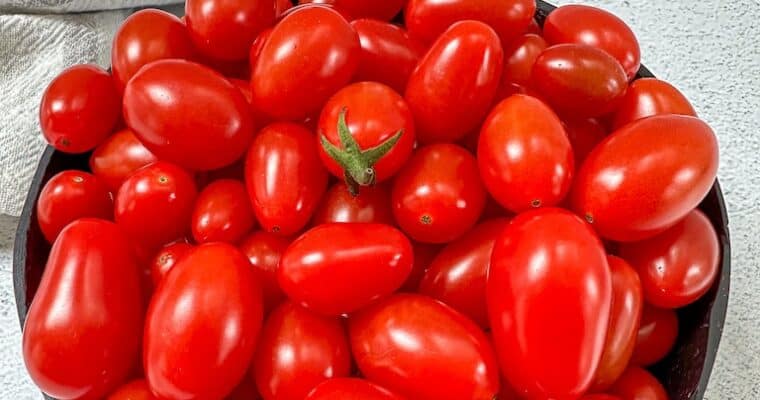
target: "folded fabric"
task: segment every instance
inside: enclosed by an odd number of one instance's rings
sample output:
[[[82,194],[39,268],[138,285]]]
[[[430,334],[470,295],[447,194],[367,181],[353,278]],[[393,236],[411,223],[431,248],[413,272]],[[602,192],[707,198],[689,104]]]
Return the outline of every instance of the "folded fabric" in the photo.
[[[157,6],[180,3],[183,0],[0,0],[0,13],[64,13],[131,8],[138,7]]]

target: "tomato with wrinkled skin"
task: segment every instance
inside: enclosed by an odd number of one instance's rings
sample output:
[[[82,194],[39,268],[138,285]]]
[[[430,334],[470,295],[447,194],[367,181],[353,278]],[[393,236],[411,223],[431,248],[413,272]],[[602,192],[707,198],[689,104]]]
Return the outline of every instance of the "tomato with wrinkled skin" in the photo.
[[[514,95],[499,103],[491,112],[482,127],[478,145],[477,157],[481,176],[486,187],[495,200],[510,211],[519,212],[542,206],[554,206],[560,203],[569,191],[574,171],[573,152],[561,121],[548,106],[538,99],[524,95]]]
[[[697,117],[696,111],[686,97],[676,88],[667,82],[653,78],[643,78],[632,82],[614,115],[613,122],[613,128],[618,129],[632,122],[655,115],[676,114]]]
[[[405,400],[404,398],[391,392],[386,389],[367,380],[356,378],[334,378],[325,381],[315,387],[304,400],[355,400],[359,399],[364,400]]]
[[[239,248],[248,259],[262,287],[264,307],[265,313],[269,312],[285,300],[286,297],[280,288],[277,279],[276,271],[282,255],[290,244],[291,239],[267,232],[258,231],[251,234],[241,241]]]
[[[182,258],[158,288],[151,301],[146,318],[143,357],[146,378],[153,393],[161,398],[221,398],[230,393],[245,374],[252,359],[262,321],[262,298],[260,286],[246,258],[235,247],[222,243],[198,245]]]
[[[291,299],[321,314],[335,316],[351,313],[382,297],[389,295],[400,287],[406,280],[412,268],[413,256],[411,243],[401,231],[388,225],[364,223],[329,223],[312,228],[294,241],[283,254],[277,269],[277,277],[281,288]]]
[[[486,198],[486,192],[479,175],[476,160],[468,151],[459,146],[451,144],[434,144],[422,148],[416,151],[397,176],[393,184],[391,200],[395,219],[404,232],[414,240],[426,243],[446,243],[459,237],[475,225],[484,209]]]
[[[39,108],[40,127],[47,142],[58,150],[67,153],[82,153],[91,150],[104,141],[117,125],[121,116],[120,97],[115,82],[109,73],[94,65],[84,64],[70,67],[62,72],[52,80],[45,90]]]
[[[508,84],[529,85],[533,66],[539,55],[546,49],[547,45],[546,41],[540,36],[536,34],[525,34],[504,47],[504,67],[501,78],[501,86]]]
[[[280,122],[269,125],[261,130],[255,138],[248,151],[245,166],[245,181],[257,220],[264,230],[287,236],[299,232],[309,221],[319,201],[327,188],[328,174],[318,156],[317,145],[312,132],[297,124]]]
[[[418,140],[422,143],[445,142],[455,142],[480,125],[496,95],[499,88],[503,59],[503,51],[498,36],[489,26],[477,21],[462,21],[453,25],[439,37],[420,61],[410,77],[405,92],[405,98],[414,116]]]
[[[332,222],[377,223],[390,225],[394,224],[390,200],[390,193],[386,186],[379,185],[377,186],[363,187],[356,196],[352,195],[345,183],[337,182],[325,194],[315,212],[312,221],[313,226]]]
[[[660,382],[652,374],[645,370],[638,367],[629,367],[626,371],[610,390],[610,393],[617,396],[622,400],[669,400],[669,396]]]
[[[638,330],[636,342],[631,361],[632,365],[647,366],[652,365],[665,358],[672,349],[677,339],[679,328],[679,322],[676,312],[670,309],[662,309],[646,305],[642,313],[640,326]]]
[[[89,164],[91,172],[96,176],[113,191],[117,191],[123,182],[135,171],[158,160],[139,140],[129,128],[118,131],[109,137],[96,148],[90,157]]]
[[[254,359],[252,373],[260,393],[265,400],[303,400],[312,389],[323,381],[332,378],[349,376],[351,371],[351,355],[344,327],[340,319],[320,316],[292,302],[286,302],[275,309],[267,319],[261,334],[260,343]]]
[[[442,247],[439,245],[415,242],[412,242],[414,260],[412,270],[403,286],[401,287],[400,291],[407,292],[416,293],[428,267],[440,251]]]
[[[30,305],[23,329],[23,357],[29,374],[38,387],[48,395],[60,399],[102,398],[124,382],[138,362],[143,322],[143,307],[140,289],[140,271],[127,238],[115,224],[104,220],[85,218],[73,222],[60,233],[50,252],[39,287]]]
[[[204,188],[199,194],[195,203],[191,221],[192,234],[197,243],[218,242],[236,243],[255,226],[254,215],[245,186],[241,181],[230,179],[222,179],[213,182]]]
[[[575,165],[580,166],[593,149],[608,136],[607,128],[598,120],[591,118],[586,119],[568,118],[563,121],[566,133],[573,149]]]
[[[254,124],[246,99],[238,89],[220,74],[202,65],[182,60],[160,60],[145,66],[127,84],[124,96],[124,116],[127,124],[148,149],[160,159],[172,162],[191,170],[212,170],[231,164],[242,156],[253,136]]]
[[[514,218],[495,243],[488,277],[487,301],[491,327],[502,372],[521,395],[533,398],[551,398],[566,399],[580,397],[591,385],[604,349],[608,328],[612,296],[610,271],[602,243],[588,224],[571,212],[556,208],[543,208],[522,213]]]
[[[378,1],[356,0],[299,0],[299,4],[307,4],[312,3],[329,4],[339,9],[344,10],[350,15],[356,18],[370,18],[382,21],[389,21],[399,13],[405,4],[407,0],[388,0]]]
[[[105,400],[156,400],[152,393],[151,393],[146,381],[143,379],[138,379],[125,384],[117,390],[109,395]]]
[[[36,207],[38,224],[45,238],[49,243],[53,243],[57,236],[65,226],[79,218],[90,217],[111,220],[113,216],[113,202],[112,195],[107,187],[95,176],[86,172],[74,170],[66,170],[55,175],[45,184],[40,192]]]
[[[644,119],[628,125],[610,135],[591,152],[577,173],[571,196],[572,208],[591,223],[599,234],[606,239],[625,242],[642,240],[660,233],[678,222],[697,206],[709,191],[715,181],[718,164],[718,145],[715,135],[709,126],[698,118],[675,115],[662,115]]]
[[[153,289],[157,288],[160,283],[172,268],[176,265],[178,261],[188,253],[189,253],[193,246],[186,242],[181,240],[174,243],[169,244],[160,249],[156,255],[153,258],[150,264],[150,275]]]

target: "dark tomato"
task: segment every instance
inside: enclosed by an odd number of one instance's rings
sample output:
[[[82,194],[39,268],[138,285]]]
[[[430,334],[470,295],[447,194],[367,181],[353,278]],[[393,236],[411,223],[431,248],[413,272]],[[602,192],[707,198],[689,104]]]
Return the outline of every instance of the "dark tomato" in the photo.
[[[524,33],[527,34],[534,34],[536,35],[543,36],[542,28],[538,23],[535,18],[532,18],[525,30]]]
[[[246,373],[246,374],[233,391],[224,400],[260,400],[261,398],[256,387],[255,382],[250,375],[250,373]]]
[[[157,400],[151,393],[146,381],[143,379],[138,380],[135,380],[123,385],[117,390],[109,395],[105,400]]]
[[[585,119],[569,118],[564,121],[564,126],[569,140],[572,145],[575,163],[579,167],[590,153],[608,134],[607,130],[603,124],[596,119],[591,118]]]
[[[478,220],[485,206],[486,192],[480,179],[475,158],[464,148],[451,144],[436,144],[424,147],[416,151],[395,179],[392,191],[392,202],[394,217],[399,225],[412,239],[427,243],[444,243],[454,240],[473,227]]]
[[[572,398],[581,396],[591,385],[605,346],[612,298],[610,271],[602,244],[588,224],[568,211],[555,208],[544,208],[523,213],[514,218],[494,245],[487,285],[487,300],[492,332],[502,371],[519,394],[534,398]]]
[[[282,15],[287,11],[293,7],[293,2],[290,0],[275,0],[275,13],[278,18]]]
[[[26,367],[33,381],[47,395],[61,399],[102,398],[124,382],[137,364],[143,323],[143,307],[140,288],[140,271],[135,261],[129,241],[115,224],[101,219],[80,219],[66,227],[57,238],[50,252],[40,284],[29,308],[23,331],[23,354]]]
[[[364,400],[405,400],[405,399],[369,381],[357,378],[334,378],[325,381],[315,387],[304,400],[355,400],[359,399]]]
[[[453,25],[440,36],[419,63],[411,75],[405,93],[405,97],[414,115],[418,139],[421,143],[444,142],[455,142],[480,125],[496,95],[499,87],[503,58],[503,52],[498,36],[489,26],[477,21],[463,21]]]
[[[631,362],[634,365],[647,366],[652,365],[663,359],[672,349],[677,339],[679,328],[679,322],[675,311],[668,309],[662,309],[646,305],[643,311]]]
[[[166,245],[154,256],[150,264],[150,271],[152,286],[155,289],[168,273],[177,263],[180,259],[190,252],[193,246],[183,241],[177,241],[177,242]]]
[[[624,400],[619,397],[614,395],[606,394],[589,394],[582,397],[581,400]]]
[[[74,170],[66,170],[55,175],[45,184],[40,193],[37,203],[37,220],[41,230],[48,242],[52,243],[65,226],[77,219],[85,217],[99,218],[107,220],[111,220],[113,216],[113,202],[112,195],[107,187],[95,176],[86,172]]]
[[[412,270],[403,286],[402,286],[401,291],[408,292],[417,292],[420,284],[428,267],[441,249],[441,245],[429,244],[416,242],[412,242],[414,259]]]
[[[255,219],[249,198],[244,184],[237,180],[223,179],[212,182],[201,191],[195,203],[191,221],[192,233],[196,243],[217,242],[225,242],[235,244],[255,226]]]
[[[399,13],[405,4],[407,0],[388,0],[378,1],[356,0],[299,0],[299,4],[315,3],[330,4],[356,18],[370,18],[383,21],[389,21]]]
[[[259,231],[251,234],[241,241],[239,248],[248,259],[262,287],[264,306],[266,312],[270,311],[285,300],[285,296],[279,286],[277,279],[276,271],[282,256],[291,241],[290,239],[279,235]]]
[[[610,390],[611,393],[617,396],[622,400],[669,400],[669,396],[660,382],[652,374],[645,370],[638,367],[630,367],[613,386]]]
[[[158,160],[139,140],[130,129],[123,129],[110,136],[95,149],[90,158],[89,165],[92,172],[113,191],[117,191],[121,185],[134,171]]]
[[[529,85],[533,66],[539,55],[546,49],[547,45],[546,41],[540,36],[536,34],[525,34],[516,39],[504,48],[504,68],[502,73],[501,82],[502,86],[508,84]]]
[[[244,80],[231,78],[230,81],[232,83],[239,89],[244,96],[248,103],[253,116],[254,124],[257,130],[271,123],[268,116],[254,106],[250,84],[248,81]],[[272,30],[266,31],[268,32]]]
[[[356,196],[352,195],[344,183],[339,182],[333,185],[323,197],[320,204],[315,212],[312,223],[316,225],[332,222],[349,222],[380,223],[390,225],[394,224],[393,216],[391,211],[390,192],[385,186],[371,186],[362,188]]]
[[[618,129],[632,122],[655,115],[674,114],[692,116],[697,117],[696,112],[691,104],[681,92],[673,86],[664,81],[653,78],[643,78],[635,81],[630,85],[627,92],[614,115],[613,128]]]
[[[39,113],[40,126],[46,141],[60,151],[68,153],[81,153],[91,150],[104,141],[117,125],[121,115],[120,98],[115,82],[107,72],[94,65],[76,65],[65,70],[52,80],[45,90],[40,104]]]

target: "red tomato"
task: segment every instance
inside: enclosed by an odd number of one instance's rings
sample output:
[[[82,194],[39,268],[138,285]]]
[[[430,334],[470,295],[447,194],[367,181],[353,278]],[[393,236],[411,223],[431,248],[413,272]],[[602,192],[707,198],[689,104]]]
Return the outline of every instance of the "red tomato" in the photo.
[[[151,393],[146,381],[143,379],[138,379],[123,385],[117,390],[109,395],[105,400],[157,400]]]
[[[417,292],[420,284],[428,268],[441,249],[441,245],[428,244],[424,243],[412,242],[414,259],[411,273],[409,275],[406,281],[400,290],[406,292]]]
[[[415,119],[418,140],[423,143],[442,142],[455,142],[480,125],[496,95],[499,87],[503,58],[503,53],[498,36],[489,26],[477,21],[463,21],[453,25],[438,38],[419,63],[410,76],[405,94],[406,99]]]
[[[662,384],[650,373],[643,369],[636,367],[630,367],[615,384],[610,391],[613,394],[618,396],[622,400],[670,400]]]
[[[195,45],[201,52],[210,57],[223,60],[240,60],[246,57],[251,44],[260,32],[274,24],[275,20],[275,6],[273,0],[186,0],[185,11],[187,28]]]
[[[485,206],[486,194],[480,179],[475,158],[463,148],[452,144],[437,144],[424,147],[417,151],[405,165],[395,180],[392,192],[392,202],[394,217],[399,225],[412,239],[427,243],[444,243],[454,240],[473,227],[478,220]]]
[[[333,185],[323,197],[315,213],[311,223],[318,225],[333,222],[347,222],[380,223],[390,225],[394,224],[391,207],[389,190],[384,186],[372,186],[362,188],[356,196],[352,195],[344,183],[339,182]]]
[[[357,34],[344,18],[337,12],[327,7],[312,6],[293,10],[285,15],[273,30],[270,36],[263,45],[257,63],[253,68],[251,81],[254,103],[257,107],[276,119],[300,120],[318,113],[323,104],[336,92],[350,81],[358,66],[360,55],[360,46]]]
[[[718,149],[716,137],[708,125],[697,118],[673,115],[647,118],[628,125],[612,134],[595,148],[578,172],[571,196],[573,207],[578,214],[584,216],[604,238],[619,241],[635,241],[651,237],[677,223],[696,207],[709,191],[715,179],[718,165]]]
[[[591,46],[575,44],[558,44],[550,47],[543,51],[536,60],[532,72],[531,83],[561,114],[579,117],[597,117],[615,110],[625,93],[628,83],[628,79],[623,68],[615,58],[602,50]]]
[[[350,183],[349,188],[356,191],[356,185],[367,186],[386,180],[396,173],[409,158],[412,152],[415,141],[415,130],[413,117],[404,99],[390,87],[376,82],[362,82],[350,85],[337,92],[325,105],[320,116],[318,125],[319,155],[329,171],[335,176]]]
[[[354,378],[334,378],[325,381],[315,387],[304,400],[355,400],[359,399],[364,400],[405,400],[405,399],[371,382],[362,379]]]
[[[159,287],[152,299],[146,318],[143,359],[146,377],[153,393],[161,398],[221,398],[230,393],[245,374],[253,355],[262,320],[262,298],[260,286],[246,258],[232,246],[222,243],[198,245],[181,259]]]
[[[622,66],[628,78],[632,79],[639,70],[640,62],[640,50],[638,41],[634,33],[626,23],[616,16],[602,9],[584,5],[566,5],[555,10],[546,18],[543,28],[543,35],[550,44],[570,43],[581,44],[592,46],[604,51],[613,56]]]
[[[493,109],[483,125],[479,139],[477,156],[481,176],[489,192],[499,204],[514,212],[520,212],[543,206],[554,206],[560,203],[569,190],[574,169],[573,155],[571,146],[561,122],[549,107],[536,98],[524,95],[514,95],[504,100]]]
[[[113,191],[117,191],[123,182],[135,171],[158,160],[137,138],[131,130],[123,129],[110,136],[95,149],[90,158],[89,162],[90,170],[96,176]]]
[[[542,28],[535,19],[536,18],[532,18],[525,30],[524,33],[527,34],[533,34],[541,36],[543,36]]]
[[[86,218],[75,221],[66,227],[57,238],[50,252],[40,284],[30,306],[23,329],[23,356],[29,374],[38,387],[49,396],[62,399],[101,398],[115,389],[128,378],[138,360],[142,329],[143,308],[140,289],[140,271],[136,263],[128,240],[115,224],[102,220]]]
[[[666,82],[653,78],[637,79],[630,85],[613,118],[613,128],[618,129],[632,122],[655,115],[676,114],[697,117],[696,112],[686,97],[673,86]]]
[[[575,163],[579,167],[582,163],[591,152],[608,134],[607,130],[603,124],[596,119],[591,118],[587,119],[568,118],[564,121],[564,126],[569,140],[572,145]]]
[[[609,326],[603,354],[596,372],[592,390],[597,391],[603,391],[609,388],[622,374],[627,367],[633,353],[642,312],[643,298],[640,280],[635,270],[623,259],[613,256],[606,257],[611,271],[612,297]]]
[[[191,60],[195,58],[195,48],[184,23],[174,15],[165,11],[156,9],[144,9],[131,14],[122,24],[114,36],[111,52],[111,66],[114,77],[120,90],[124,89],[130,78],[136,74],[141,67],[154,61],[164,59],[184,59]]]
[[[160,161],[136,171],[122,185],[115,198],[115,220],[128,236],[145,247],[153,249],[182,237],[188,232],[197,191],[192,176],[175,165]]]
[[[248,372],[238,384],[231,394],[226,397],[225,400],[259,400],[262,398],[259,394],[254,381]]]
[[[499,391],[498,369],[492,347],[484,333],[470,320],[444,304],[424,296],[411,294],[397,294],[364,309],[349,318],[349,337],[354,357],[363,376],[409,399],[420,400],[491,400]]]
[[[631,362],[633,365],[648,366],[656,363],[663,359],[672,349],[677,339],[679,328],[679,322],[675,311],[668,309],[662,309],[646,305],[643,311]]]
[[[498,219],[485,222],[477,226],[457,240],[447,245],[435,258],[426,271],[419,288],[420,293],[441,301],[470,318],[484,329],[489,326],[486,305],[486,289],[487,275],[491,260],[491,255],[494,243],[509,223],[508,219]]]
[[[291,0],[275,0],[275,13],[278,18],[282,15],[287,11],[293,7],[293,4]]]
[[[294,241],[284,253],[277,269],[278,282],[283,291],[292,299],[321,314],[336,316],[353,312],[380,298],[388,295],[398,289],[406,280],[411,270],[413,262],[412,245],[402,232],[388,225],[363,223],[330,223],[313,228]]]
[[[383,21],[389,21],[399,13],[405,4],[407,0],[384,0],[380,1],[354,0],[299,0],[300,4],[316,3],[329,4],[341,10],[345,11],[350,15],[356,18],[370,18]]]
[[[262,287],[264,306],[264,310],[267,312],[273,309],[285,299],[285,295],[280,288],[277,279],[276,271],[282,255],[290,243],[290,239],[270,233],[264,232],[254,232],[241,241],[239,248],[248,259]]]
[[[104,141],[116,126],[120,118],[120,98],[113,77],[96,65],[76,65],[61,72],[46,88],[41,101],[39,111],[40,126],[46,141],[60,151],[68,153],[81,153],[91,150]]]
[[[619,397],[614,395],[606,394],[590,394],[582,397],[581,400],[623,400]]]
[[[179,241],[165,246],[155,255],[150,264],[150,272],[153,289],[155,290],[167,274],[177,263],[180,259],[190,252],[193,246],[183,241]]]
[[[487,298],[491,326],[502,372],[519,394],[540,398],[572,398],[581,396],[591,385],[604,348],[607,334],[612,296],[610,272],[603,246],[591,228],[581,219],[567,211],[555,208],[544,208],[519,214],[503,232],[494,247],[488,279]]]
[[[393,24],[372,19],[359,19],[351,22],[351,26],[355,29],[359,37],[361,49],[359,66],[353,79],[357,81],[374,81],[386,84],[400,93],[404,93],[410,75],[425,52],[424,47],[409,37],[408,32],[403,28]]]
[[[197,243],[220,242],[236,243],[255,226],[255,219],[245,186],[242,182],[230,179],[224,179],[215,181],[204,188],[198,196],[194,206],[191,222],[193,237]]]
[[[547,45],[546,41],[540,36],[536,34],[525,34],[512,41],[509,46],[505,46],[504,53],[504,68],[502,73],[501,82],[502,86],[508,84],[529,85],[533,66],[539,55],[546,49]]]
[[[428,43],[433,41],[450,26],[460,20],[475,20],[483,22],[491,26],[498,34],[502,43],[510,43],[513,39],[522,34],[532,21],[536,8],[536,0],[449,0],[445,1],[435,0],[409,0],[404,13],[406,26],[412,36]]]
[[[294,234],[306,226],[327,187],[328,175],[319,158],[314,135],[303,126],[291,123],[274,123],[262,129],[253,141],[247,155],[245,169],[245,178],[248,191],[257,220],[266,231],[288,236]]]
[[[300,306],[291,302],[286,302],[274,310],[265,323],[254,360],[252,371],[259,391],[265,400],[302,400],[318,384],[330,378],[349,376],[351,367],[351,355],[343,325],[339,319],[319,316]]]
[[[113,216],[113,200],[108,188],[95,176],[86,172],[74,170],[66,170],[55,175],[45,184],[40,193],[37,203],[37,220],[43,234],[49,243],[53,242],[64,227],[75,220],[84,217],[100,218],[110,220]]]

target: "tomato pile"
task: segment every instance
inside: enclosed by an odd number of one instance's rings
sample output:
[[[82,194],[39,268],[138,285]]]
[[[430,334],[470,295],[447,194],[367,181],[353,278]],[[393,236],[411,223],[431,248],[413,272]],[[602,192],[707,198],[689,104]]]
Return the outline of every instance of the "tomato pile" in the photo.
[[[269,0],[188,0],[184,19],[150,8],[128,17],[113,39],[111,72],[92,65],[72,66],[53,80],[43,96],[39,119],[45,137],[59,152],[90,153],[89,171],[67,170],[52,177],[41,191],[36,213],[42,234],[52,245],[44,275],[26,319],[22,348],[29,374],[44,392],[59,399],[470,400],[517,399],[667,399],[664,387],[645,369],[666,357],[676,341],[680,324],[675,310],[695,302],[709,290],[718,274],[719,240],[708,218],[697,207],[716,179],[718,152],[716,137],[678,90],[660,79],[635,79],[641,61],[638,41],[628,26],[612,14],[587,6],[559,7],[538,27],[534,0],[342,0],[289,2]]]

